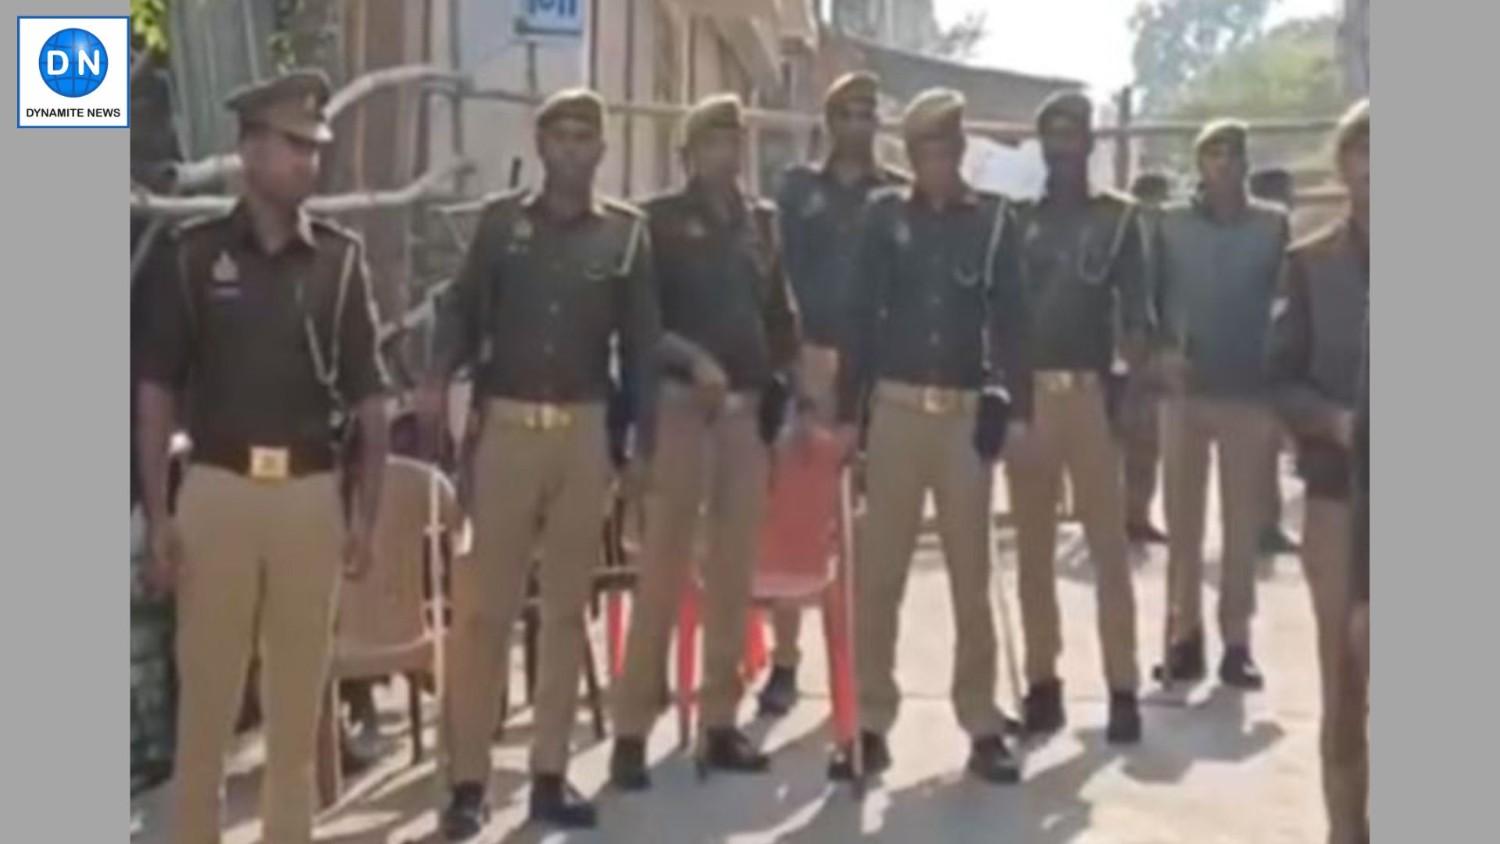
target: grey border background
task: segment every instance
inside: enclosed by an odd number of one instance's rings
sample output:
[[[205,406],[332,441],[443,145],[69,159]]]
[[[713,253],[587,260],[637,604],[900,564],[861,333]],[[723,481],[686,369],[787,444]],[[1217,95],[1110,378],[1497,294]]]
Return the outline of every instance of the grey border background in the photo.
[[[1500,553],[1495,548],[1500,519],[1500,348],[1500,213],[1495,172],[1498,5],[1492,2],[1384,0],[1372,14],[1373,64],[1382,123],[1374,136],[1379,169],[1372,232],[1372,593],[1372,764],[1372,830],[1376,841],[1429,843],[1500,841],[1500,685],[1496,682],[1500,636]]]
[[[128,15],[127,0],[5,0],[3,29],[9,42],[0,82],[7,106],[0,157],[4,164],[3,275],[8,289],[0,338],[0,382],[5,385],[5,425],[0,431],[5,583],[0,588],[0,664],[5,673],[0,720],[6,727],[0,841],[90,843],[124,841],[128,817],[128,431],[128,173],[129,129],[15,129],[15,15]]]
[[[1497,6],[1472,0],[1386,1],[1373,15],[1382,124],[1376,135],[1380,166],[1372,301],[1375,423],[1374,563],[1373,772],[1373,823],[1377,842],[1462,842],[1496,840],[1500,697],[1494,677],[1500,615],[1500,561],[1492,532],[1500,520],[1500,378],[1493,367],[1500,362],[1500,207],[1495,186]],[[0,444],[6,581],[0,594],[0,664],[8,675],[0,713],[6,726],[5,841],[121,841],[128,816],[127,516],[128,240],[127,232],[128,130],[16,130],[8,119],[1,128],[7,210],[3,237],[7,296],[0,365],[9,410]],[[5,0],[6,14],[127,14],[126,0]],[[4,61],[0,90],[15,92],[13,56]]]

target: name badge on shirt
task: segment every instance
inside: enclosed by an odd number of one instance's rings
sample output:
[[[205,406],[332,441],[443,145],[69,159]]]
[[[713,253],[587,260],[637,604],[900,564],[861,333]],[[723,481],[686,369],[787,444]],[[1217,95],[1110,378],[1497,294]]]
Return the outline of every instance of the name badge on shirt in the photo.
[[[802,216],[805,218],[812,218],[823,212],[827,207],[827,201],[821,189],[815,189],[804,204],[802,210]]]
[[[893,237],[898,247],[905,249],[909,247],[912,241],[912,232],[908,222],[904,219],[897,220],[893,234]]]
[[[241,291],[239,283],[240,279],[239,269],[236,263],[227,252],[221,252],[211,268],[211,276],[212,284],[210,288],[211,295],[216,299],[225,299],[238,297]]]

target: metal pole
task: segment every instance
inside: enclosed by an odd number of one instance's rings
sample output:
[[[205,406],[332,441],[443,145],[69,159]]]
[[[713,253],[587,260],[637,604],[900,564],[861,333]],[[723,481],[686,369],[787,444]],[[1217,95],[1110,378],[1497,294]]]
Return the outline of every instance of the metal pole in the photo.
[[[1128,190],[1130,182],[1132,140],[1130,133],[1130,128],[1133,118],[1133,88],[1127,84],[1120,92],[1117,99],[1118,111],[1117,122],[1119,133],[1114,140],[1115,158],[1114,164],[1116,189],[1120,191]]]
[[[635,70],[637,26],[637,0],[627,0],[626,5],[624,86],[624,100],[633,101],[635,97]],[[624,160],[622,171],[622,196],[627,198],[633,195],[634,147],[634,128],[633,115],[627,113],[622,121],[622,130],[624,134],[622,145],[622,153]]]

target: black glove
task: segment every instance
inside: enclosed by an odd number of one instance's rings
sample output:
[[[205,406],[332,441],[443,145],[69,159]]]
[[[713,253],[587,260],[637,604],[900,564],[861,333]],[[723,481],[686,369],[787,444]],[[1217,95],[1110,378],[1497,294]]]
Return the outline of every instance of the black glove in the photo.
[[[762,440],[768,446],[776,442],[785,426],[792,397],[790,388],[782,377],[774,378],[762,392],[759,405],[759,433]]]
[[[1132,376],[1120,371],[1109,371],[1102,376],[1106,415],[1113,431],[1119,432],[1122,418],[1124,399],[1129,380]]]
[[[1003,450],[1012,408],[1010,396],[1002,390],[989,388],[981,396],[977,413],[973,441],[974,447],[980,456],[989,463],[998,459]]]

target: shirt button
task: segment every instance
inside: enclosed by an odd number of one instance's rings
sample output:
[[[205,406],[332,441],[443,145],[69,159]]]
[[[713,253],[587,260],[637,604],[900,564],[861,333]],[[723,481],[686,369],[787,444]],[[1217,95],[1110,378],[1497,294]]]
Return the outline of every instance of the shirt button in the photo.
[[[930,336],[930,342],[932,346],[936,347],[940,345],[940,336],[938,332],[933,332]]]
[[[560,307],[558,303],[554,301],[549,307],[549,313],[555,315],[559,313]]]

